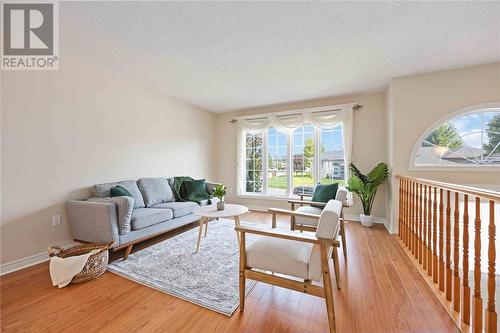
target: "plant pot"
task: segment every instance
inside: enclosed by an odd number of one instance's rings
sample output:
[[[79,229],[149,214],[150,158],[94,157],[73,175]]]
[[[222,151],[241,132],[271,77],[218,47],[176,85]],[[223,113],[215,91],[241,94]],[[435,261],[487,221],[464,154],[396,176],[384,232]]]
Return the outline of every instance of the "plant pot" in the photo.
[[[221,211],[225,209],[225,205],[223,201],[219,201],[218,203],[217,201],[217,210]]]
[[[368,215],[360,214],[360,216],[361,224],[365,227],[371,227],[373,225],[374,221],[374,216],[370,215]]]

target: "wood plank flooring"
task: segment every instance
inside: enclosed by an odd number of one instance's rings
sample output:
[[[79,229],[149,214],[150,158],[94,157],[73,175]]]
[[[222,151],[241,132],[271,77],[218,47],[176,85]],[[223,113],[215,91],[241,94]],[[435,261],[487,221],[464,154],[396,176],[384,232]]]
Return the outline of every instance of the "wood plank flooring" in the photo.
[[[107,272],[97,280],[60,289],[51,286],[47,262],[4,276],[0,278],[1,296],[1,332],[243,332],[327,332],[328,324],[324,299],[276,287],[258,283],[247,297],[245,310],[242,314],[237,310],[232,317],[227,317]],[[458,332],[457,328],[437,300],[399,245],[395,236],[390,236],[384,227],[363,228],[359,223],[351,222],[346,225],[348,252],[347,261],[340,250],[341,290],[334,289],[334,296],[337,332]],[[264,223],[270,226],[271,218],[267,213],[251,212],[241,217],[242,222],[247,221]],[[278,217],[278,227],[287,227],[289,220],[285,217]]]

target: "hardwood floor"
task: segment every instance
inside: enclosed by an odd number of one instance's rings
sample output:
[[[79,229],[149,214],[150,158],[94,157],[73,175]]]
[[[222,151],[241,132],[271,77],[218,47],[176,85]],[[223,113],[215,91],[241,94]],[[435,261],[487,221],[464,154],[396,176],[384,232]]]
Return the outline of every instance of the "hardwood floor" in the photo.
[[[328,332],[328,324],[324,299],[276,287],[258,283],[247,297],[243,314],[238,311],[230,318],[107,272],[97,280],[60,289],[51,286],[47,262],[1,277],[1,332],[161,332]],[[347,262],[340,254],[341,290],[334,289],[334,296],[337,332],[458,332],[457,328],[437,300],[399,245],[395,236],[390,236],[382,225],[368,229],[355,222],[346,224],[348,252]],[[268,213],[251,212],[241,217],[241,221],[261,222],[271,226],[271,217]],[[278,217],[278,227],[289,226],[286,217]]]

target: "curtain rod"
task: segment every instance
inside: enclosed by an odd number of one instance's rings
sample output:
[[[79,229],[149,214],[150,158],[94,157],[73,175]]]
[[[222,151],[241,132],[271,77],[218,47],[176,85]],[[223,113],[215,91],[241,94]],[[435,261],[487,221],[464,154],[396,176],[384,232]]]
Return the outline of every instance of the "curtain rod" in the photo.
[[[315,112],[321,112],[320,108],[321,109],[326,109],[322,111],[331,111],[330,106],[326,106],[328,107],[313,108],[307,109],[293,110],[282,112],[277,112],[274,114],[283,114],[281,115],[287,114],[291,114],[295,112],[306,110],[319,110]],[[362,106],[364,105],[357,104],[352,105],[352,109],[356,111],[364,107]],[[269,114],[255,115],[256,119],[260,118],[258,117],[264,118],[268,115],[273,113],[267,113]],[[233,124],[237,122],[237,118],[233,118],[228,122],[233,123]],[[336,106],[331,106],[334,107],[338,107],[338,105]],[[251,115],[248,117],[252,117]],[[240,118],[242,117],[237,117]]]

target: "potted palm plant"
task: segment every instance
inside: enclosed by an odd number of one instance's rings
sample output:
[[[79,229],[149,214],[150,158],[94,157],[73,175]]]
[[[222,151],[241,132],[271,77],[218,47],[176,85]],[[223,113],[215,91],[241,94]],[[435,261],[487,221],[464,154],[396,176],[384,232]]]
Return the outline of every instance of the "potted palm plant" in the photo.
[[[226,186],[225,186],[222,184],[218,184],[215,188],[213,194],[213,195],[219,199],[219,202],[217,202],[217,210],[224,210],[225,206],[223,199],[226,194]]]
[[[351,176],[348,181],[347,188],[350,191],[354,193],[360,198],[363,208],[363,214],[360,214],[360,219],[363,226],[370,227],[374,221],[374,216],[371,215],[371,211],[378,187],[388,179],[389,173],[389,169],[386,163],[380,163],[372,169],[369,173],[365,175],[352,163],[351,163],[349,168],[351,172]]]

